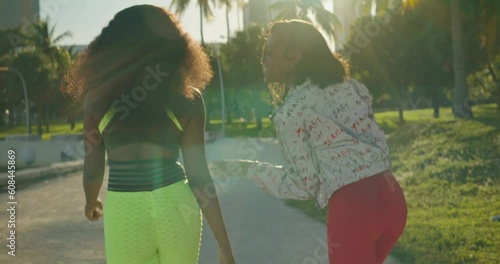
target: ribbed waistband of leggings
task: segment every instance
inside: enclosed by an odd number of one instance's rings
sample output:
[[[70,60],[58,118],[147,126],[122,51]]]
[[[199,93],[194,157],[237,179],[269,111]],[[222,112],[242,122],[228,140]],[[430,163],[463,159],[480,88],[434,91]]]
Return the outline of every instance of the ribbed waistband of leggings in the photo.
[[[107,190],[112,191],[129,192],[146,191],[150,191],[179,182],[186,179],[184,169],[181,164],[177,161],[177,157],[165,159],[150,159],[123,161],[108,160],[110,170]],[[132,170],[131,165],[136,165]]]

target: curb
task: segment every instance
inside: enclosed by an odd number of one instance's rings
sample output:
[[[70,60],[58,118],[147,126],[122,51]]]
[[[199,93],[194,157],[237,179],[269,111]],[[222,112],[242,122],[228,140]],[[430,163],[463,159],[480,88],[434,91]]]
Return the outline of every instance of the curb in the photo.
[[[32,182],[39,179],[53,177],[61,177],[68,173],[83,170],[83,166],[84,162],[82,158],[82,160],[63,162],[56,162],[51,164],[50,166],[34,168],[25,169],[15,172],[14,176],[15,184],[23,184]],[[0,189],[3,189],[8,186],[9,177],[9,173],[0,173]]]

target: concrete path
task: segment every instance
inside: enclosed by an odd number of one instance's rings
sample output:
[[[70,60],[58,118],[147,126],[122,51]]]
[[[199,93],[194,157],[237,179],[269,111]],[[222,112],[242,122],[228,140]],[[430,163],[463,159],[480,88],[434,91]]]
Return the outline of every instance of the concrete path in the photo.
[[[102,221],[94,222],[87,221],[83,214],[84,197],[81,185],[81,171],[50,179],[29,186],[17,192],[16,219],[16,257],[8,256],[6,246],[9,229],[7,228],[8,216],[7,211],[8,193],[0,194],[0,219],[0,240],[3,245],[0,248],[0,263],[26,264],[67,263],[104,264],[105,259]],[[235,177],[224,181],[220,180],[215,181],[236,259],[239,264],[252,263],[273,264],[277,263],[298,264],[328,263],[326,249],[326,226],[307,217],[297,210],[286,206],[282,200],[276,199],[258,189],[253,183],[241,177]],[[211,160],[234,158],[258,159],[272,161],[280,161],[281,155],[274,140],[261,140],[233,139],[217,141],[208,145],[207,153]],[[199,264],[217,264],[217,246],[210,229],[205,221]],[[104,187],[101,192],[101,197],[105,198]]]

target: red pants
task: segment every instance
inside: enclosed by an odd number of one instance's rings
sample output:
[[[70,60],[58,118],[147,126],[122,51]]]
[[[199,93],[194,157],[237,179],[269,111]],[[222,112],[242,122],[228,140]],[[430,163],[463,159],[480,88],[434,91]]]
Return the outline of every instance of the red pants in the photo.
[[[334,193],[329,201],[327,226],[328,248],[330,264],[382,264],[399,238],[402,234],[406,224],[407,212],[405,197],[400,186],[390,171],[387,171],[343,187]]]

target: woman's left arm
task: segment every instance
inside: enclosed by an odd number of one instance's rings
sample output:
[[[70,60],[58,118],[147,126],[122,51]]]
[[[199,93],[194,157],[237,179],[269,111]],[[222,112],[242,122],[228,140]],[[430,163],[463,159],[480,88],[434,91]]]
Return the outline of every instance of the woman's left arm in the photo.
[[[83,139],[85,150],[83,177],[83,184],[86,200],[85,210],[88,218],[87,211],[91,210],[100,204],[99,196],[99,192],[102,185],[104,175],[105,163],[105,149],[103,140],[98,128],[98,123],[92,118],[92,110],[87,101],[86,100],[84,108]]]
[[[276,197],[286,199],[310,200],[315,198],[319,184],[319,171],[315,159],[315,155],[310,144],[310,135],[306,127],[303,117],[296,117],[290,119],[285,131],[280,132],[285,139],[283,141],[283,146],[290,156],[290,163],[280,166],[265,162],[249,161],[240,160],[231,162],[231,161],[226,162],[226,169],[234,168],[228,172],[232,175],[231,171],[240,171],[244,175],[251,179],[262,189]]]

